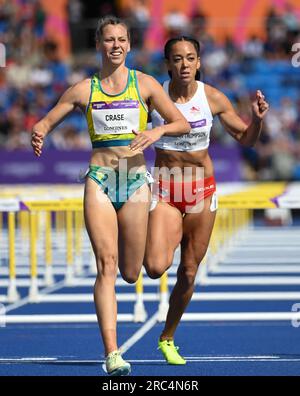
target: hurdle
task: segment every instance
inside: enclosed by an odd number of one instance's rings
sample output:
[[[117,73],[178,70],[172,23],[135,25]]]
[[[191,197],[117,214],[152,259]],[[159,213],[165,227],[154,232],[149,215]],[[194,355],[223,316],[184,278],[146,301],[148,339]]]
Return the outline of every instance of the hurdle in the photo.
[[[19,201],[15,199],[5,198],[1,198],[0,200],[1,228],[0,226],[1,234],[0,238],[3,239],[3,213],[7,212],[8,232],[8,238],[9,260],[9,284],[7,294],[7,301],[11,303],[14,302],[20,298],[20,296],[17,290],[16,281],[16,268],[15,245],[16,223],[16,214],[20,208]]]
[[[17,270],[15,253],[16,237],[16,227],[18,224],[18,234],[20,238],[19,242],[23,244],[25,237],[29,238],[29,265],[30,276],[28,298],[30,302],[39,302],[39,285],[53,286],[54,282],[52,263],[53,259],[52,254],[53,241],[52,230],[52,213],[60,213],[59,227],[63,227],[62,219],[66,217],[66,227],[64,231],[66,235],[65,258],[66,267],[65,276],[65,283],[71,285],[74,279],[74,254],[82,254],[82,246],[81,235],[83,223],[82,218],[82,199],[42,200],[23,201],[16,199],[6,199],[0,198],[1,228],[1,237],[3,240],[3,220],[5,212],[7,212],[8,248],[9,273],[8,290],[6,300],[3,295],[0,301],[6,301],[11,303],[16,301],[21,297],[17,291],[17,285],[23,286],[27,285],[27,280],[16,280],[16,274]],[[41,260],[45,266],[44,280],[38,278],[38,261]],[[73,221],[75,217],[75,236],[73,233]],[[2,285],[6,284],[6,280],[2,280]],[[44,253],[41,257],[39,250]]]

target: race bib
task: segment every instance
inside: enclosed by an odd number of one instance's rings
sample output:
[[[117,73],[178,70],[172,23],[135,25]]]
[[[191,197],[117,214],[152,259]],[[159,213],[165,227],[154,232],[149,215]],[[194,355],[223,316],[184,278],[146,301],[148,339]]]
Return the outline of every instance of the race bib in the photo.
[[[92,116],[95,133],[96,135],[107,134],[123,134],[132,133],[132,130],[139,131],[139,118],[140,116],[139,101],[135,100],[122,100],[124,101],[103,102],[105,101],[92,103]]]
[[[182,135],[174,139],[174,144],[176,148],[183,149],[195,149],[199,146],[200,149],[207,140],[209,135],[209,129],[206,127],[207,123],[206,119],[201,119],[203,120],[191,121],[189,123],[191,128],[191,132],[187,134]]]

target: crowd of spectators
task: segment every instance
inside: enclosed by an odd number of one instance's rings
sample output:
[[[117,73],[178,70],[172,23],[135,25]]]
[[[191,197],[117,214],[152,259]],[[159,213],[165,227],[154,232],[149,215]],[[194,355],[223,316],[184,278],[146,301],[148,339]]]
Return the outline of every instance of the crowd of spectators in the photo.
[[[292,179],[300,179],[300,68],[296,68],[291,65],[291,50],[293,43],[300,42],[300,29],[299,22],[291,6],[287,6],[284,12],[280,14],[272,8],[266,16],[265,26],[266,40],[256,36],[251,37],[241,46],[237,46],[230,37],[221,45],[215,42],[213,37],[207,33],[207,17],[200,11],[190,18],[175,10],[166,15],[164,21],[165,37],[181,34],[191,34],[201,42],[202,77],[205,82],[217,87],[230,97],[241,117],[248,123],[251,119],[251,101],[256,89],[263,89],[271,105],[260,140],[254,149],[241,148],[244,161],[244,177],[249,180]],[[66,62],[59,59],[57,45],[49,39],[45,33],[45,13],[37,0],[20,0],[16,2],[0,0],[0,43],[4,43],[6,50],[6,67],[0,67],[0,148],[9,150],[30,148],[30,131],[35,122],[49,111],[66,87],[94,73],[100,60],[94,52],[83,57],[79,54]],[[161,51],[152,53],[148,52],[144,49],[145,34],[150,23],[150,12],[147,6],[147,1],[137,0],[136,5],[125,15],[132,26],[133,48],[128,57],[128,65],[151,74],[160,81],[166,80],[167,76]],[[79,110],[70,115],[47,140],[47,146],[65,150],[80,149],[91,149],[85,120]],[[225,131],[217,121],[212,132],[212,142],[226,146],[237,144]],[[75,14],[81,11],[79,5],[76,10],[69,10]]]

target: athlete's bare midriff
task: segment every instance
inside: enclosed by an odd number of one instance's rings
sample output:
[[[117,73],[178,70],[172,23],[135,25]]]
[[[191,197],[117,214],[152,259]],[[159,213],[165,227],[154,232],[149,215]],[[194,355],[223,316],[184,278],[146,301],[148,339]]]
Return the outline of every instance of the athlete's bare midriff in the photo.
[[[176,168],[183,170],[186,168],[192,168],[193,172],[193,179],[197,177],[196,170],[198,168],[203,168],[204,172],[204,177],[211,177],[214,173],[213,164],[207,149],[199,151],[193,151],[186,152],[171,150],[167,150],[156,148],[156,157],[155,166],[160,168],[165,167],[169,169]]]
[[[126,166],[128,171],[129,170],[135,167],[137,172],[142,172],[146,171],[146,164],[144,156],[142,152],[138,150],[136,151],[131,150],[128,146],[119,146],[115,147],[108,147],[93,149],[90,160],[90,164],[100,166],[110,167],[114,169],[124,168]]]

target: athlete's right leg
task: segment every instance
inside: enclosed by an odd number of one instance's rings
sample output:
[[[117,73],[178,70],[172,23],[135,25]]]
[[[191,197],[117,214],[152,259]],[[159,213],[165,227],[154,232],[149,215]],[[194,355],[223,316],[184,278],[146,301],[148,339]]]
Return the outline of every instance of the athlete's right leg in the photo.
[[[144,266],[147,272],[148,276],[154,279],[161,277],[164,272],[171,266],[173,260],[174,252],[181,240],[182,234],[183,221],[181,211],[165,202],[158,202],[156,208],[150,212],[148,227],[146,247],[144,262]]]
[[[116,328],[117,318],[117,305],[115,291],[115,283],[117,275],[118,261],[118,233],[117,216],[114,208],[108,197],[103,192],[96,182],[88,177],[86,179],[84,203],[84,211],[86,228],[90,238],[96,260],[97,270],[97,276],[94,288],[94,298],[98,320],[106,355],[118,349]]]

